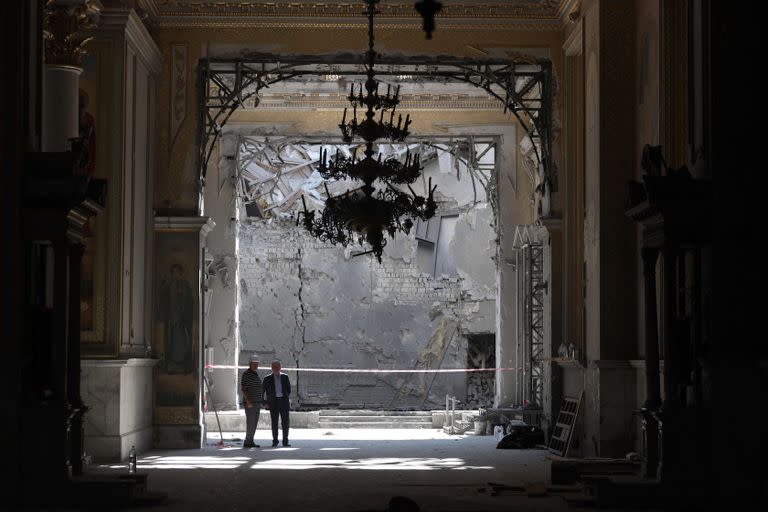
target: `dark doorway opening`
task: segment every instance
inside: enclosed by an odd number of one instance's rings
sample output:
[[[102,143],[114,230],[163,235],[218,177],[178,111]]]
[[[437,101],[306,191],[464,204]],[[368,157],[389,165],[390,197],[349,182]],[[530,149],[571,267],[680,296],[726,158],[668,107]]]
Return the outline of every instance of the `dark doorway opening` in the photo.
[[[495,381],[495,371],[483,371],[481,372],[467,372],[467,389],[466,404],[467,408],[492,407],[494,399]],[[467,360],[467,368],[476,369],[495,368],[495,333],[468,335]]]

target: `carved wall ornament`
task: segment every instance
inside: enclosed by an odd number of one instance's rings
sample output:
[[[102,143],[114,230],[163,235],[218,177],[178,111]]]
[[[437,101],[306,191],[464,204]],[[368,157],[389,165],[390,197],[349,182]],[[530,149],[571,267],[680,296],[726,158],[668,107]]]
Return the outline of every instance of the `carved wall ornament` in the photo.
[[[575,5],[573,9],[569,12],[568,16],[567,16],[570,23],[575,23],[581,18],[581,14],[580,9],[581,9],[581,5],[580,3]]]
[[[641,166],[646,174],[653,176],[662,176],[662,170],[667,168],[665,160],[662,151],[662,146],[659,145],[653,146],[646,144],[643,149],[642,153]]]
[[[80,3],[60,3],[55,0],[47,0],[44,7],[43,33],[45,44],[45,60],[47,64],[72,66],[81,67],[82,56],[86,53],[85,46],[93,38],[87,35],[87,31],[96,27],[101,9],[101,4],[96,0],[84,0]]]
[[[171,141],[171,147],[182,124],[186,116],[187,88],[187,45],[179,43],[171,45],[171,106],[170,111]]]

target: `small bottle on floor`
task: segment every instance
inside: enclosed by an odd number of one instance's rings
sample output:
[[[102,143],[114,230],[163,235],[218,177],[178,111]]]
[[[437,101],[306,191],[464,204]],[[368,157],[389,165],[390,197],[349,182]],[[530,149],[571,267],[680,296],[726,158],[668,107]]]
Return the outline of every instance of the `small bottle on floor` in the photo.
[[[135,447],[136,446],[132,445],[128,455],[128,474],[135,474],[137,467],[137,457]]]

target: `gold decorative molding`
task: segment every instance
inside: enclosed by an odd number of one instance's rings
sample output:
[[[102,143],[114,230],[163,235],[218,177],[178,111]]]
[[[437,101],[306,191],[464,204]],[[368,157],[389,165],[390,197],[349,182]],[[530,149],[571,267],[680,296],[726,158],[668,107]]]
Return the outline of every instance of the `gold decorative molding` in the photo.
[[[53,0],[48,0],[44,7],[44,24],[43,31],[45,43],[45,58],[46,64],[80,67],[83,55],[86,53],[85,46],[93,37],[87,35],[86,31],[95,28],[101,11],[101,4],[96,0],[86,0],[75,2],[65,2]]]
[[[234,2],[187,0],[149,0],[147,10],[160,16],[226,17],[231,16],[286,17],[316,18],[321,17],[361,17],[364,10],[363,2],[273,2],[246,0]],[[559,19],[569,1],[565,0],[512,0],[501,2],[445,2],[437,18],[442,19],[458,18],[505,19]],[[390,2],[379,4],[380,18],[420,18],[412,2]]]
[[[308,28],[363,29],[367,27],[362,15],[364,8],[361,2],[272,2],[252,0],[233,1],[165,0],[143,0],[144,8],[148,15],[148,22],[157,27],[219,28]],[[445,2],[437,17],[440,22],[440,27],[446,30],[466,29],[479,30],[559,30],[560,23],[573,0],[514,0],[508,1],[464,2]],[[408,23],[380,23],[381,28],[422,30],[421,19],[412,2],[392,2],[379,4],[380,18],[409,20]],[[353,22],[348,19],[360,19]]]
[[[252,20],[245,20],[233,16],[232,18],[219,20],[168,18],[170,19],[159,18],[153,21],[153,25],[159,28],[226,29],[338,29],[350,29],[359,30],[368,28],[364,23],[273,21],[258,21],[257,16]],[[496,23],[441,23],[439,28],[449,31],[508,31],[560,31],[562,28],[557,20],[550,22],[518,22]],[[411,23],[378,23],[376,28],[392,30],[407,30],[422,31],[421,23],[415,21]]]

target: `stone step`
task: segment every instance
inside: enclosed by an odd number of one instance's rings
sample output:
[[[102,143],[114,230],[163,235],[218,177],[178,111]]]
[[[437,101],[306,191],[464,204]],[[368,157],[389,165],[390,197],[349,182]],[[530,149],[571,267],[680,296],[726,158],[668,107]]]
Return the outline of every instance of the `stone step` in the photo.
[[[345,421],[343,422],[322,422],[318,424],[318,428],[331,429],[416,429],[432,429],[432,423],[418,422],[380,422],[367,422]]]
[[[444,411],[406,411],[368,410],[330,410],[291,411],[291,428],[441,428],[444,424]],[[210,432],[216,432],[220,429],[225,432],[244,432],[246,427],[245,413],[241,410],[219,411],[218,416],[212,412],[205,412],[206,429]],[[258,430],[271,430],[270,411],[262,410],[258,426]],[[456,421],[467,420],[466,416],[475,415],[477,411],[456,410]],[[337,427],[330,427],[331,423],[342,425]]]
[[[321,415],[318,419],[320,424],[327,422],[347,422],[345,421],[378,423],[389,422],[393,423],[410,422],[419,422],[432,424],[432,419],[431,415],[427,417],[389,416],[365,416],[345,415],[323,416]]]
[[[432,411],[396,411],[374,410],[321,410],[319,413],[320,417],[343,416],[385,416],[389,417],[393,416],[420,417],[432,417]]]
[[[432,422],[394,422],[390,421],[378,422],[362,422],[351,420],[344,421],[326,421],[317,423],[317,428],[329,428],[329,425],[348,425],[344,428],[356,428],[361,425],[370,427],[371,428],[412,428],[413,426],[429,428],[433,427]]]
[[[474,425],[472,422],[468,422],[456,420],[454,424],[452,429],[451,426],[443,426],[443,432],[448,433],[458,434],[462,434],[474,429]]]

